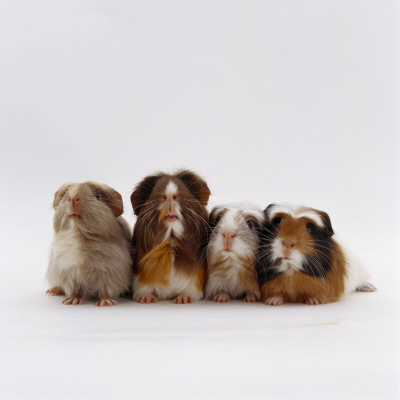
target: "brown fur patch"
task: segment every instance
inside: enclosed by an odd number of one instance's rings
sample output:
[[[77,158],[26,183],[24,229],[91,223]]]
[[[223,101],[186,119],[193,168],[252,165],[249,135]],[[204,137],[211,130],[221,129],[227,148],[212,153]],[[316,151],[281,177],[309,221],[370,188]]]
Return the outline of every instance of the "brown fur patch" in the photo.
[[[192,270],[190,274],[195,283],[195,287],[200,291],[203,292],[206,278],[206,265],[204,262],[203,265],[199,266],[199,267]]]
[[[238,257],[246,269],[238,271],[239,278],[240,284],[243,288],[246,288],[246,294],[253,294],[259,299],[260,297],[259,286],[254,264],[251,260],[242,258],[243,257]]]

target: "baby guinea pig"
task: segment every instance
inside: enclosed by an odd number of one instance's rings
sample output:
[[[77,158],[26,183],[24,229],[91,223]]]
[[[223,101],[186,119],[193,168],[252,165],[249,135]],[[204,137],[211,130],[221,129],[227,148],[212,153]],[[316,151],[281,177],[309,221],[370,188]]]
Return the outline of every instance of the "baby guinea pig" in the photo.
[[[146,177],[136,187],[131,196],[131,200],[134,212],[137,217],[132,240],[134,252],[134,275],[133,286],[134,300],[141,303],[154,303],[158,300],[173,299],[173,303],[188,303],[199,300],[203,297],[203,293],[206,269],[205,260],[205,252],[208,222],[208,214],[206,207],[210,193],[208,186],[199,176],[189,170],[182,170],[172,175],[161,173]]]
[[[211,231],[207,248],[207,281],[204,296],[217,302],[229,302],[231,298],[235,299],[243,297],[245,302],[254,302],[260,299],[260,294],[255,265],[259,239],[258,232],[264,220],[264,215],[261,209],[249,206],[224,207],[220,206],[213,209],[210,215],[209,222]]]
[[[351,261],[335,239],[330,219],[327,213],[310,208],[285,205],[271,204],[264,211],[266,218],[262,232],[257,269],[260,284],[262,301],[269,305],[280,305],[286,302],[304,302],[310,305],[314,305],[337,301],[343,295],[355,290],[366,291],[376,291],[375,287],[365,281],[365,272],[360,265]]]
[[[66,299],[62,302],[67,305],[73,305],[82,304],[83,297],[94,297],[98,299],[96,305],[101,306],[112,306],[117,304],[115,298],[129,289],[132,277],[132,264],[130,250],[131,235],[129,227],[125,220],[120,216],[123,212],[123,205],[121,195],[110,187],[93,182],[85,182],[78,184],[64,184],[55,194],[53,205],[55,210],[54,221],[54,235],[47,275],[51,287],[46,293],[50,295],[57,295],[66,294]]]

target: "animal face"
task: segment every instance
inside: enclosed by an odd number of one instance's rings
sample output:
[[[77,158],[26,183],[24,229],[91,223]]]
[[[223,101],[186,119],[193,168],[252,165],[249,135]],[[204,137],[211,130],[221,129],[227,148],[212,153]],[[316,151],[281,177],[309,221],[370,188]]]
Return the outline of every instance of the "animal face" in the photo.
[[[255,209],[239,209],[224,207],[218,207],[213,209],[210,215],[210,226],[212,230],[207,251],[209,260],[212,264],[213,263],[230,258],[239,258],[249,259],[253,261],[257,251],[258,245],[258,231],[264,218],[263,214],[259,211]]]
[[[314,209],[303,207],[295,207],[275,205],[270,205],[265,211],[267,222],[263,233],[264,237],[261,252],[260,259],[275,267],[276,271],[282,273],[290,273],[296,270],[315,276],[324,276],[330,267],[331,236],[333,235],[333,231],[328,214]]]
[[[76,224],[81,227],[93,225],[94,228],[98,224],[98,229],[102,230],[106,229],[107,221],[115,221],[115,218],[123,213],[123,205],[121,195],[110,187],[93,182],[83,182],[85,183],[67,184],[62,186],[55,194],[53,204],[55,211],[55,229],[67,229]]]
[[[206,183],[197,175],[189,171],[185,170],[173,175],[161,173],[157,175],[147,177],[137,186],[131,196],[131,200],[134,211],[138,218],[135,228],[136,233],[139,237],[148,236],[153,236],[153,240],[160,241],[160,231],[163,238],[171,236],[181,238],[185,235],[190,237],[192,234],[205,232],[207,225],[208,216],[205,206],[207,204],[210,192]],[[154,236],[158,236],[157,240]]]

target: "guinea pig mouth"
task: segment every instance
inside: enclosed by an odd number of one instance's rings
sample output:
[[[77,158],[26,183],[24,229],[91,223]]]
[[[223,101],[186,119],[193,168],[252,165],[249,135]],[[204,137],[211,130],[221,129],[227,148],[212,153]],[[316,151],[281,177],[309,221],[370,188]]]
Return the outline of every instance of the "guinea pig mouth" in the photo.
[[[70,217],[72,219],[76,220],[80,219],[80,216],[77,214],[70,214],[69,218]]]
[[[169,214],[164,218],[169,222],[173,222],[177,220],[179,218],[175,215]]]

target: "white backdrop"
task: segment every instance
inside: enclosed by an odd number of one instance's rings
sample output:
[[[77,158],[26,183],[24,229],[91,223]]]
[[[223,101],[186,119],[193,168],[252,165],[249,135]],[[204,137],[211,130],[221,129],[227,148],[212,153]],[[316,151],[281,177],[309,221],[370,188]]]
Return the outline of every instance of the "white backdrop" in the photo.
[[[129,196],[135,184],[155,170],[171,171],[182,166],[195,170],[206,179],[212,192],[210,206],[223,202],[250,200],[264,207],[273,202],[286,201],[322,209],[330,214],[334,228],[366,264],[380,293],[396,297],[364,297],[367,309],[376,298],[393,307],[387,317],[395,334],[398,330],[397,296],[400,258],[399,113],[399,4],[393,1],[338,0],[198,1],[103,1],[57,1],[5,0],[0,3],[0,98],[1,238],[1,289],[4,296],[2,312],[6,357],[16,369],[7,369],[7,382],[24,381],[28,391],[43,397],[45,384],[43,373],[30,382],[27,368],[18,372],[19,359],[10,343],[18,348],[17,331],[29,332],[35,322],[25,327],[22,321],[25,304],[38,304],[45,316],[51,303],[54,316],[59,315],[59,299],[43,299],[48,252],[52,236],[52,197],[62,183],[93,180],[109,184],[123,195],[127,220],[134,222]],[[386,365],[392,376],[384,375],[388,398],[395,398],[395,381],[398,377],[398,344],[392,336],[388,339]],[[207,384],[222,390],[207,393],[208,398],[238,395],[232,376],[222,370],[222,381]],[[23,392],[8,384],[1,386],[6,398],[24,398]],[[173,397],[195,397],[185,385],[167,392]],[[267,383],[255,379],[251,384],[255,396]],[[116,312],[124,320],[131,304],[125,302]],[[200,320],[202,310],[184,315],[186,321]],[[68,351],[61,352],[55,331],[54,346],[69,365]],[[157,398],[157,393],[143,387],[139,394]],[[366,382],[374,373],[373,368],[364,375]],[[26,358],[35,346],[26,345]],[[97,397],[109,392],[100,386]],[[97,376],[105,379],[107,372],[101,369]],[[37,340],[47,341],[37,331]],[[94,311],[88,304],[87,317]],[[17,308],[3,309],[9,303]],[[210,324],[208,332],[218,331]]]

